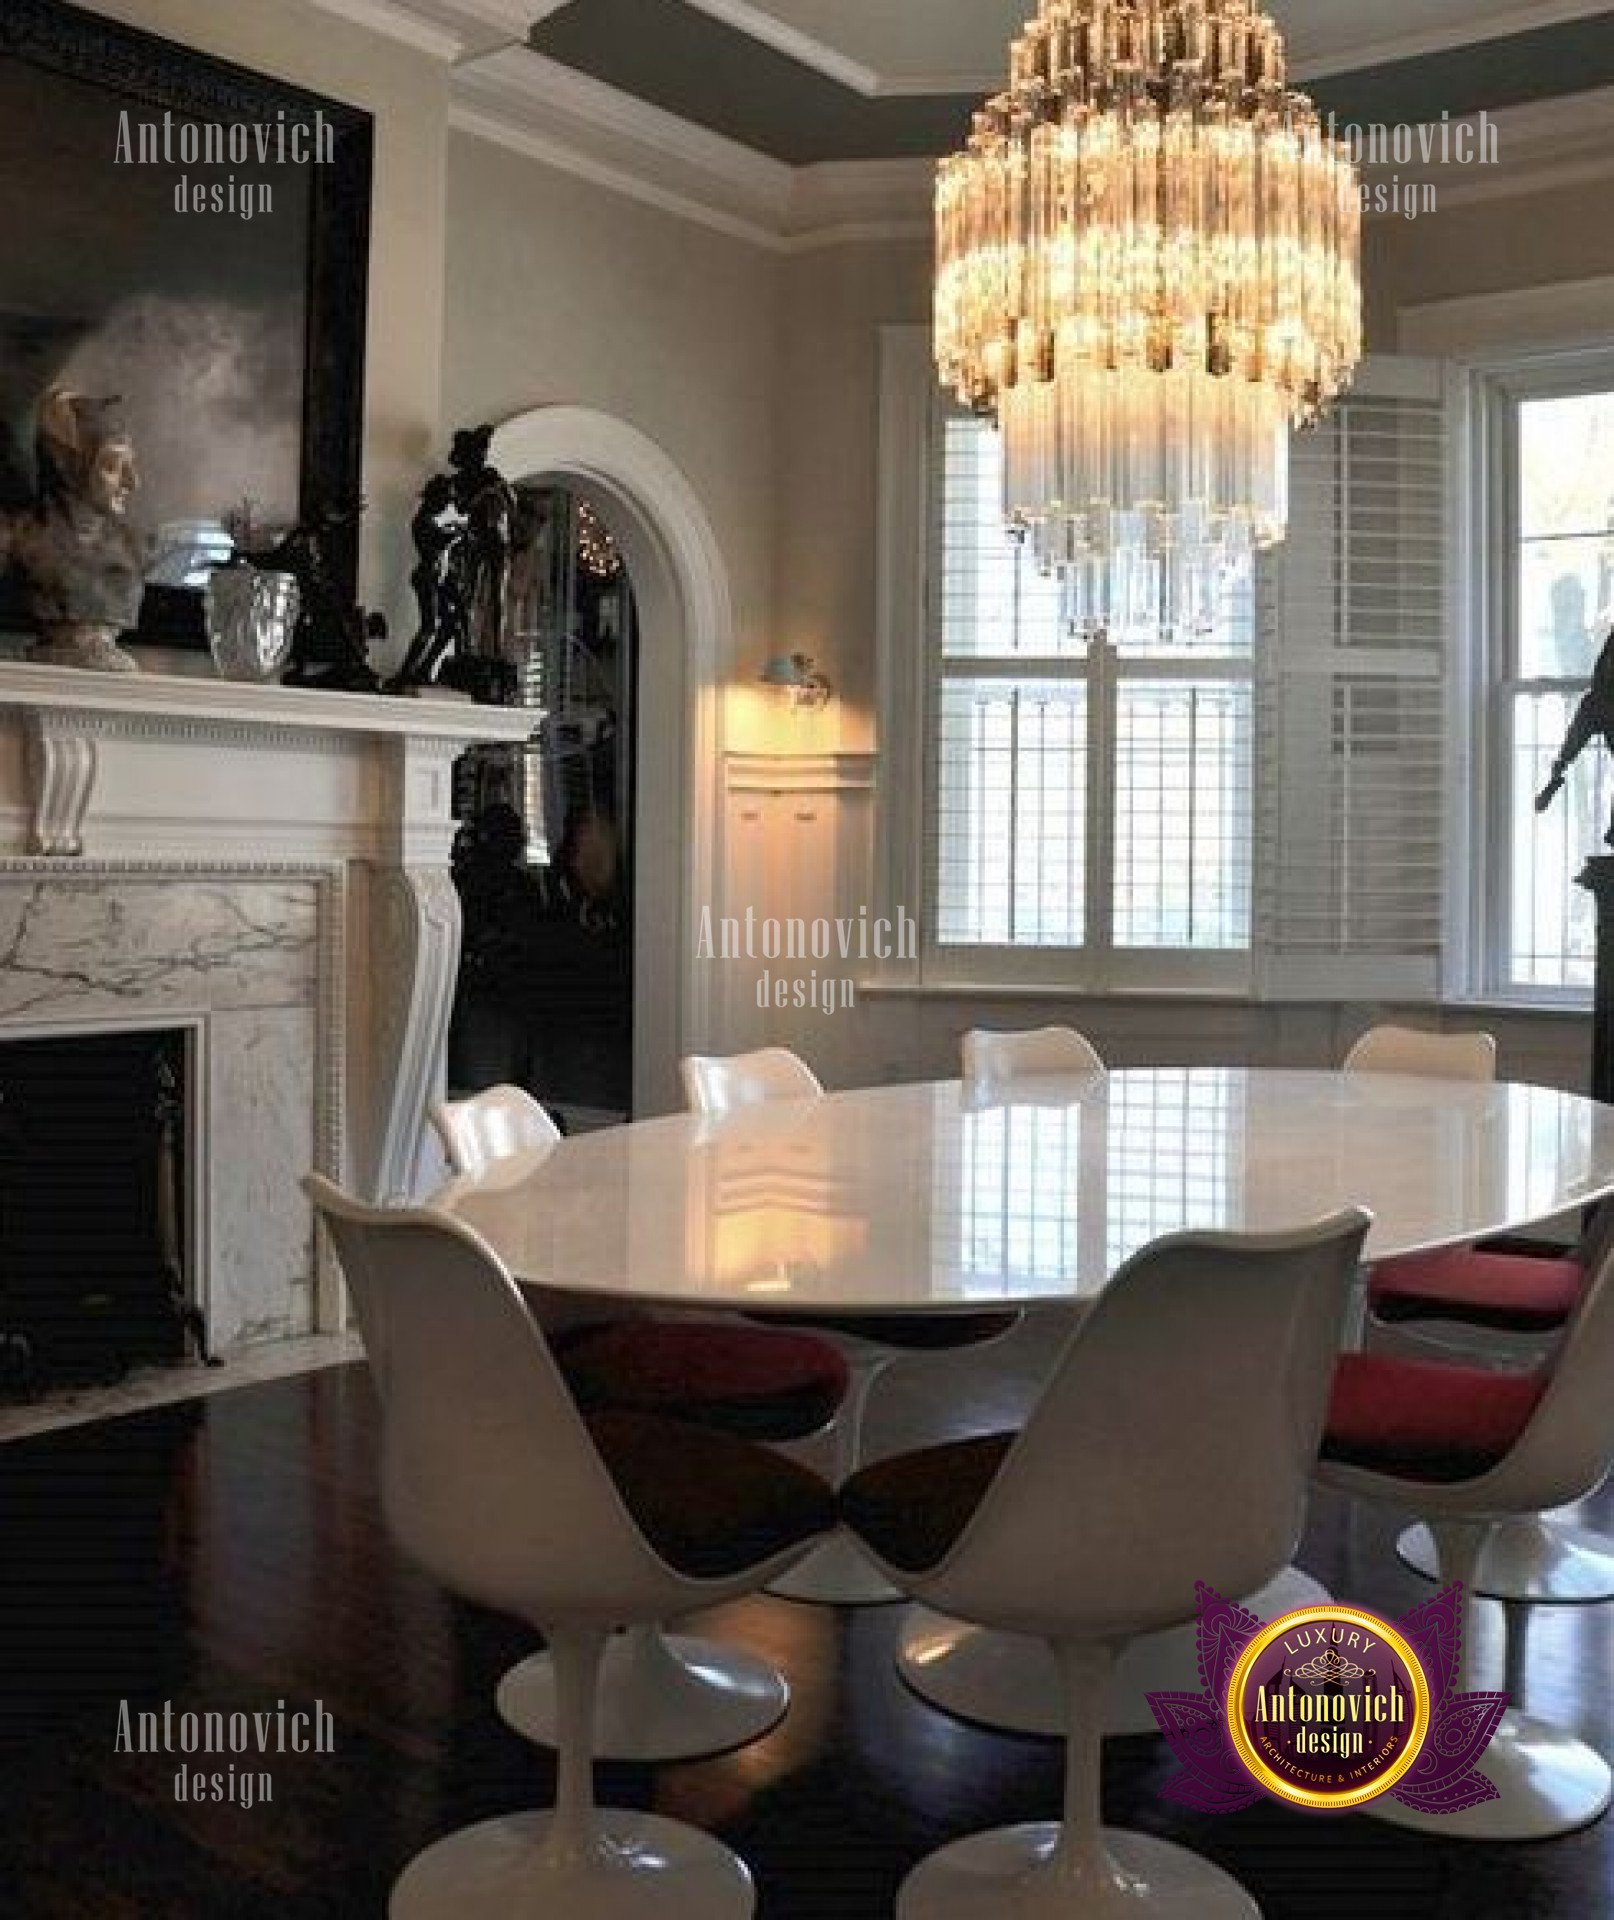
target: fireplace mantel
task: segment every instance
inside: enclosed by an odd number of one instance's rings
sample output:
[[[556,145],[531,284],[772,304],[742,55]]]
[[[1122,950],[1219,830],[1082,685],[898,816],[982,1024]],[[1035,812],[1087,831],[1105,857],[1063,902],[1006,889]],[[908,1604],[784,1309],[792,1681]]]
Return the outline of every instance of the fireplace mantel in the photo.
[[[157,674],[120,676],[0,662],[0,1039],[176,1015],[217,1033],[216,1061],[262,1062],[263,1032],[274,1029],[276,1099],[288,1104],[295,1050],[300,1134],[323,1169],[382,1200],[409,1197],[415,1185],[426,1105],[439,1084],[459,953],[459,906],[450,875],[453,761],[474,743],[517,745],[532,735],[537,714],[444,701],[329,693]],[[244,1139],[212,1143],[223,1213],[241,1205],[235,1186],[256,1164],[283,1169],[258,1205],[281,1209],[283,1230],[308,1235],[306,1215],[283,1216],[291,1147],[267,1155],[247,1117]],[[337,1295],[327,1276],[320,1287],[318,1320],[335,1323]],[[314,1025],[313,1047],[288,1041],[300,1019]],[[232,1086],[221,1082],[217,1106],[228,1111]]]
[[[451,830],[446,793],[409,785],[382,805],[354,806],[355,795],[331,791],[323,809],[306,793],[286,795],[284,772],[252,778],[236,759],[215,760],[212,771],[225,777],[227,791],[216,794],[194,784],[210,771],[199,756],[266,752],[299,760],[344,758],[400,766],[443,765],[473,743],[520,743],[533,731],[536,715],[436,699],[408,699],[231,683],[209,678],[155,675],[113,676],[73,669],[0,664],[0,721],[11,737],[0,749],[0,849],[48,857],[142,852],[169,839],[180,856],[211,855],[243,826],[268,833],[280,851],[386,855],[389,829]],[[176,796],[153,760],[152,749],[185,783]],[[118,790],[115,773],[144,773],[132,791]],[[244,787],[251,806],[242,818],[230,798]],[[358,836],[347,848],[330,844],[349,828]],[[312,837],[321,844],[285,847],[287,832],[301,843]]]
[[[146,720],[189,722],[202,726],[232,725],[348,735],[416,736],[426,733],[466,743],[522,740],[530,734],[534,718],[530,712],[478,706],[447,697],[400,698],[228,681],[206,676],[156,674],[114,675],[23,663],[0,663],[0,707],[94,714],[137,731]]]

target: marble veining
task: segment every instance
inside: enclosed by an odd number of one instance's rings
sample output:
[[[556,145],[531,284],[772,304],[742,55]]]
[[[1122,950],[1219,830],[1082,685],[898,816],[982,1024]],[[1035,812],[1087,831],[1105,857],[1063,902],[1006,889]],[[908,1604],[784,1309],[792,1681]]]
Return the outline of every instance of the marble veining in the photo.
[[[145,1011],[165,1006],[264,1007],[311,1004],[316,995],[318,888],[314,881],[284,880],[236,882],[52,878],[0,883],[0,1020],[47,1019],[64,1012],[90,1017],[138,1006]]]
[[[329,1132],[319,1105],[335,1091],[321,1059],[322,881],[313,875],[191,875],[151,872],[0,876],[0,1041],[39,1032],[145,1024],[168,1015],[195,1031],[199,1048],[196,1185],[199,1198],[195,1292],[206,1313],[214,1347],[304,1334],[312,1323],[312,1224],[297,1181],[320,1157],[319,1141]]]
[[[309,1293],[306,1284],[312,1265],[312,1226],[298,1181],[314,1163],[315,1017],[311,1009],[223,1012],[208,1022],[208,1132],[211,1142],[210,1273],[209,1334],[217,1347],[308,1332]]]

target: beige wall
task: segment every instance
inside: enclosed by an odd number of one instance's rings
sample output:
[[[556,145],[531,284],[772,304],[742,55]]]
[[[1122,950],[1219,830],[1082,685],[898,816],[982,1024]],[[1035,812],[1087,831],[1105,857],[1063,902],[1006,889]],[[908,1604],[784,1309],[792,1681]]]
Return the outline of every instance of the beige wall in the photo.
[[[876,575],[878,348],[882,325],[921,323],[929,317],[931,253],[928,240],[825,247],[788,260],[779,405],[780,443],[788,452],[779,469],[776,498],[779,632],[788,645],[824,660],[840,696],[840,734],[843,745],[858,750],[873,745]]]
[[[498,421],[543,404],[567,403],[606,411],[646,434],[681,469],[705,508],[729,567],[740,663],[757,666],[769,651],[773,624],[772,494],[777,463],[774,398],[778,375],[779,260],[771,253],[661,212],[472,136],[453,133],[449,144],[444,419],[451,425]]]
[[[298,0],[90,0],[96,11],[365,109],[377,117],[365,411],[365,521],[361,594],[397,622],[408,603],[408,519],[421,471],[438,443],[444,271],[443,253],[447,70],[440,61],[347,23]]]

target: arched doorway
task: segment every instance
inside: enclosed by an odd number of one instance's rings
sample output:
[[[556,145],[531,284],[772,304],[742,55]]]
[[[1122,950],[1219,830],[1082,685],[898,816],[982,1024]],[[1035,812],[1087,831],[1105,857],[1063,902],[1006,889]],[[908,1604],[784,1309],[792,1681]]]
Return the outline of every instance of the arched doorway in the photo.
[[[677,1065],[681,1052],[707,1045],[705,970],[696,964],[693,931],[700,902],[714,899],[719,739],[719,687],[732,655],[733,619],[726,569],[704,509],[684,475],[656,444],[626,423],[590,409],[556,405],[521,414],[497,428],[489,455],[493,464],[516,486],[571,488],[594,503],[615,539],[632,582],[638,621],[637,717],[634,732],[636,848],[633,911],[634,1036],[633,1107],[641,1115],[678,1106]]]

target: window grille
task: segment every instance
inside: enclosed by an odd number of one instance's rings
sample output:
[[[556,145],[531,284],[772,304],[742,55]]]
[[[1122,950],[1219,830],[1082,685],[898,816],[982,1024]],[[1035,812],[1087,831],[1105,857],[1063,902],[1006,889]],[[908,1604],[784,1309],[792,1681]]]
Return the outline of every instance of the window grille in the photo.
[[[932,673],[929,867],[933,888],[931,931],[938,949],[1232,952],[1248,950],[1251,930],[1254,598],[1250,580],[1229,581],[1222,618],[1212,632],[1126,631],[1090,638],[1066,618],[1060,584],[1038,572],[1029,550],[1002,526],[1000,437],[985,421],[948,413],[933,438]]]

